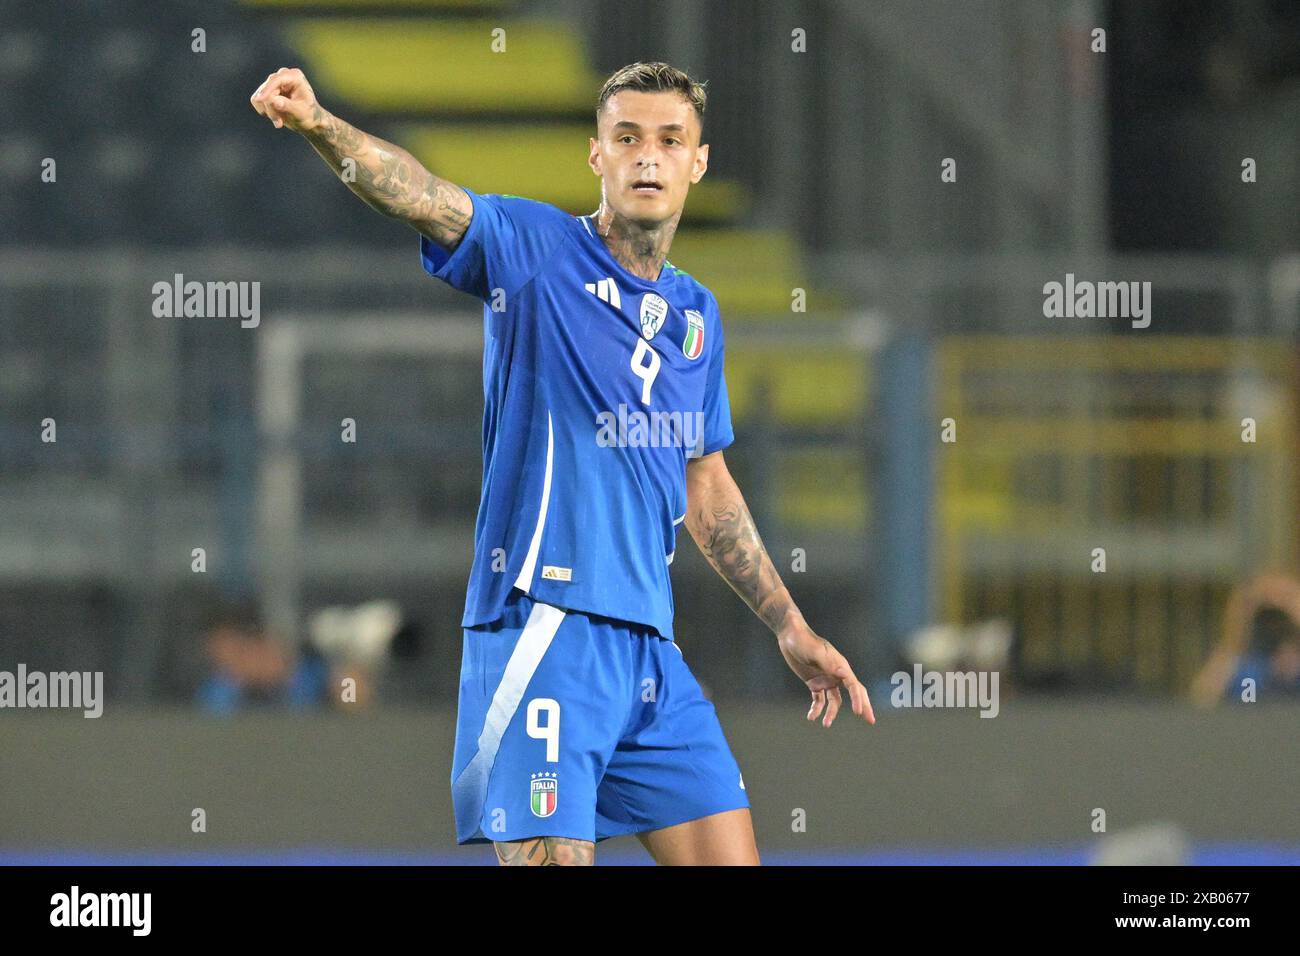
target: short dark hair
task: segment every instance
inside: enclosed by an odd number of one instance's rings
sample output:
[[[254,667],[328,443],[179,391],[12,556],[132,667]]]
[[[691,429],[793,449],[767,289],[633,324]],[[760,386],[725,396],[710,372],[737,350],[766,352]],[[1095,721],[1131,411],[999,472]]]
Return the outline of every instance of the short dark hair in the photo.
[[[663,62],[636,62],[618,70],[608,78],[601,89],[596,108],[597,122],[608,99],[624,89],[642,92],[675,92],[681,95],[693,106],[702,129],[707,98],[705,84],[694,80],[685,72]]]

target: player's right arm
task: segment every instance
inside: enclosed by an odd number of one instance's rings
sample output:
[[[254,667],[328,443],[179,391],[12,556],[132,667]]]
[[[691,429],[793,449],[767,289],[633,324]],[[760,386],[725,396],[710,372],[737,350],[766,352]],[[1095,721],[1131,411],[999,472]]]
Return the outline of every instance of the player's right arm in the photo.
[[[249,99],[254,109],[271,121],[276,128],[287,127],[302,134],[351,191],[377,211],[405,222],[449,252],[454,250],[462,241],[474,212],[471,200],[462,188],[431,173],[403,148],[361,131],[322,108],[301,69],[282,68],[268,77]]]

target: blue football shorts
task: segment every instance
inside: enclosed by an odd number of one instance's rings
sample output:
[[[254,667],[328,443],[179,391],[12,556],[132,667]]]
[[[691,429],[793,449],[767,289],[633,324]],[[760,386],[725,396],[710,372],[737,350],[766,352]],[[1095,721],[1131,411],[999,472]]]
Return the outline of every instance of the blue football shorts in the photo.
[[[743,779],[716,715],[675,644],[648,627],[545,605],[514,589],[499,620],[464,630],[456,744],[451,779],[459,844],[557,836],[595,842],[616,836],[662,828],[749,805]]]

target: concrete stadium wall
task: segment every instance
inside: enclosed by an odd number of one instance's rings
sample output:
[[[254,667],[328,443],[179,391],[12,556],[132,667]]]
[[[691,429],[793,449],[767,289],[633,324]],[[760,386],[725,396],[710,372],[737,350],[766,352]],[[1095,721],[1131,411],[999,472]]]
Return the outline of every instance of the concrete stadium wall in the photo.
[[[928,847],[1053,846],[1088,842],[1092,808],[1105,808],[1110,832],[1156,821],[1173,822],[1196,840],[1262,841],[1300,845],[1300,706],[1254,704],[1204,714],[1174,705],[1093,704],[1005,701],[997,719],[979,719],[974,712],[892,711],[879,699],[880,721],[872,728],[843,716],[829,733],[805,723],[799,707],[718,706],[744,773],[764,851]],[[216,851],[220,849],[355,848],[447,853],[454,843],[448,777],[454,725],[450,712],[390,712],[359,716],[254,714],[221,721],[182,712],[107,712],[102,716],[0,711],[0,849],[10,851],[55,849]],[[207,811],[207,834],[192,834],[189,823],[195,806]],[[806,810],[807,832],[791,832],[795,808]]]

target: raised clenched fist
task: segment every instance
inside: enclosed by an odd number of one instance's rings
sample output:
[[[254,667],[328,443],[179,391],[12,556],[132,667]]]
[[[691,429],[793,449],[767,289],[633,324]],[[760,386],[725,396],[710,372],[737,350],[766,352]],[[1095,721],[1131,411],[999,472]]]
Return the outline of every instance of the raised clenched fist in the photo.
[[[302,71],[296,68],[281,68],[267,78],[249,98],[255,111],[269,118],[277,129],[286,126],[302,134],[317,128],[327,115],[317,102],[314,92]]]

